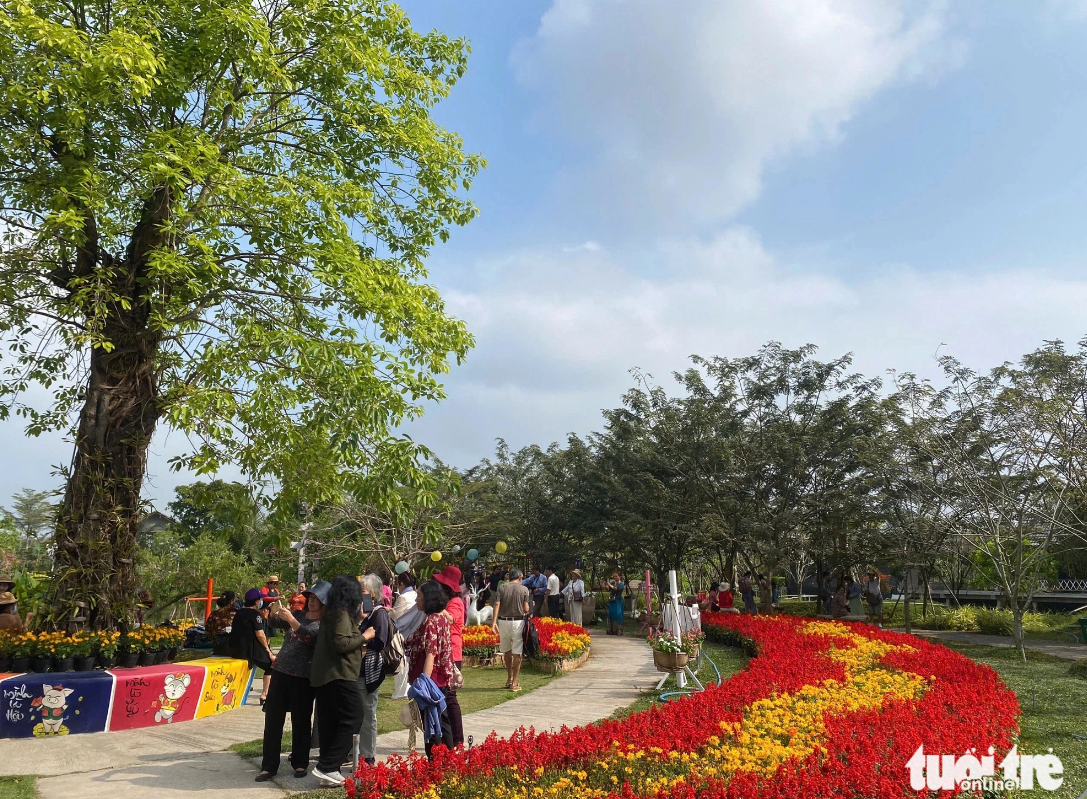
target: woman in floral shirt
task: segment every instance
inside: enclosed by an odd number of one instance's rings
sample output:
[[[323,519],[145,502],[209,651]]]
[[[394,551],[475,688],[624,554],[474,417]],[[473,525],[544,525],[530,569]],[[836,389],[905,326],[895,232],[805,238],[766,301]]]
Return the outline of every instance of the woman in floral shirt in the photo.
[[[451,640],[452,618],[445,610],[446,602],[445,594],[439,584],[431,580],[423,584],[417,592],[417,605],[426,615],[426,619],[416,632],[405,642],[406,656],[408,660],[408,679],[411,684],[421,675],[427,675],[443,693],[448,695],[454,672],[454,665]],[[452,728],[447,708],[441,715],[441,734],[425,741],[427,757],[431,757],[433,745],[441,743],[451,750],[454,746]]]

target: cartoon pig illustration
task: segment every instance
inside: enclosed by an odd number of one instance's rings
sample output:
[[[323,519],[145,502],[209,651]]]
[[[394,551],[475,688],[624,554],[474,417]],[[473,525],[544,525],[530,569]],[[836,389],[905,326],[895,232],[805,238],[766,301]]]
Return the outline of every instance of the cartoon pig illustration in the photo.
[[[160,694],[159,701],[159,707],[154,718],[155,722],[165,721],[169,724],[180,705],[180,700],[190,684],[191,678],[188,673],[167,674],[164,684],[164,694]]]
[[[59,735],[64,718],[64,713],[67,708],[67,697],[74,693],[74,689],[66,689],[61,685],[51,686],[43,685],[43,696],[35,698],[31,703],[32,707],[40,707],[43,728],[46,734]]]

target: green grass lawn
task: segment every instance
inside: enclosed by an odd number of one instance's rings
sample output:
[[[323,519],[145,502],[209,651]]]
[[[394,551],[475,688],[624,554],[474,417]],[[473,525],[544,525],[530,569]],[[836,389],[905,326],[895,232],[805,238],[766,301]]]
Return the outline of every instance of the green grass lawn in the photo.
[[[458,698],[464,715],[488,708],[522,695],[542,686],[559,677],[542,672],[529,665],[522,669],[519,681],[524,690],[517,694],[505,689],[506,673],[504,668],[468,668],[464,670],[465,687],[458,691]],[[394,702],[391,698],[394,682],[391,678],[385,680],[379,690],[378,715],[378,734],[404,729],[399,720],[399,712],[404,700]],[[260,757],[263,741],[257,740],[231,745],[230,750],[244,757]],[[290,732],[284,734],[284,753],[290,750]]]
[[[698,675],[699,680],[705,684],[717,681],[717,673],[710,661],[716,665],[722,679],[726,680],[732,675],[745,667],[749,659],[740,649],[707,641],[703,646],[704,656]],[[612,718],[623,718],[634,713],[642,711],[665,700],[660,699],[661,694],[677,691],[675,679],[669,678],[661,692],[649,691],[631,705],[616,711],[612,714]]]
[[[1064,783],[1059,790],[1051,793],[1038,790],[1017,792],[1013,795],[1025,797],[1043,794],[1052,799],[1077,799],[1087,788],[1087,681],[1069,675],[1070,662],[1028,650],[1025,664],[1018,652],[1011,649],[962,644],[941,640],[940,643],[996,670],[1008,686],[1017,694],[1022,711],[1019,747],[1023,754],[1044,754],[1050,747],[1061,760],[1064,768]]]
[[[37,793],[35,786],[35,782],[36,778],[32,776],[9,776],[7,777],[0,777],[0,799],[36,799]]]

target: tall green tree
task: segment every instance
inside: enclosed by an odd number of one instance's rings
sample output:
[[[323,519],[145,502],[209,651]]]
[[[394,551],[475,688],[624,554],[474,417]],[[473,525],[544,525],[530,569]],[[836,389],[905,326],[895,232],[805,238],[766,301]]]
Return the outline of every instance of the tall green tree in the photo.
[[[186,432],[196,446],[173,463],[205,475],[232,461],[251,479],[278,482],[280,504],[335,498],[344,490],[380,501],[395,501],[396,485],[426,480],[418,459],[427,452],[392,429],[443,393],[437,377],[471,348],[471,338],[426,282],[424,259],[433,245],[477,212],[462,195],[483,163],[431,119],[431,111],[466,70],[467,44],[437,32],[418,34],[398,7],[384,0],[225,0],[210,5],[189,0],[12,0],[0,12],[0,331],[12,345],[0,394],[29,421],[29,433],[66,428],[73,416],[75,448],[56,536],[58,567],[54,623],[63,625],[80,602],[88,607],[93,628],[125,618],[135,591],[136,529],[149,440],[161,423]],[[54,403],[33,408],[18,400],[32,381],[53,389]]]

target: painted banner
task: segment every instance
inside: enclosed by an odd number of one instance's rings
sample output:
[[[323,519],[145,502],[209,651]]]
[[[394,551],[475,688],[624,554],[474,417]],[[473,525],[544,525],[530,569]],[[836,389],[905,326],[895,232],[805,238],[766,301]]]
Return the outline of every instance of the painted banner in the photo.
[[[248,694],[255,670],[250,668],[248,661],[213,657],[190,661],[187,666],[203,665],[208,669],[195,718],[202,718],[235,709],[243,705]]]
[[[0,737],[45,737],[75,733],[101,732],[107,729],[114,688],[114,676],[107,671],[23,674],[5,678],[0,683]]]
[[[108,671],[0,675],[0,738],[37,737],[143,728],[206,717],[238,708],[244,704],[255,672],[245,660],[210,657],[181,663]]]
[[[113,731],[153,726],[157,724],[194,720],[207,668],[187,662],[180,664],[170,664],[115,671],[116,683],[113,706],[109,729]]]

